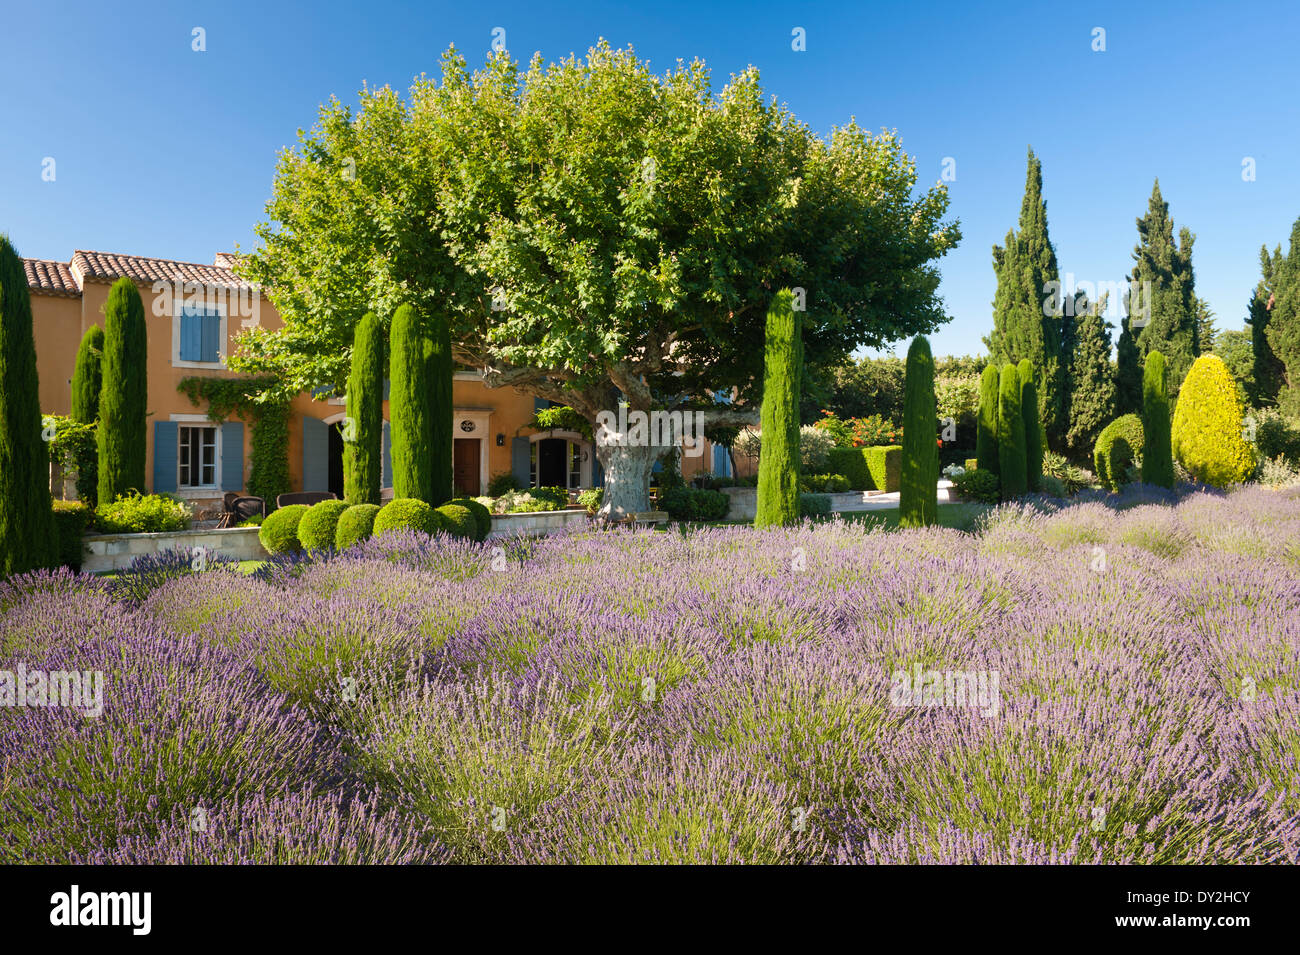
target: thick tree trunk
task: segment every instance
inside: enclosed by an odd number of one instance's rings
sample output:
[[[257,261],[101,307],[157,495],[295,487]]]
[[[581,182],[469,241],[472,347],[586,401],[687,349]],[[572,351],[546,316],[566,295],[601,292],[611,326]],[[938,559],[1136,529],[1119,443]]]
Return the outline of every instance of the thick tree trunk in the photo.
[[[655,462],[664,451],[664,447],[644,446],[598,445],[596,451],[605,473],[605,484],[601,507],[597,515],[598,519],[608,521],[624,519],[634,513],[649,511],[649,481]]]

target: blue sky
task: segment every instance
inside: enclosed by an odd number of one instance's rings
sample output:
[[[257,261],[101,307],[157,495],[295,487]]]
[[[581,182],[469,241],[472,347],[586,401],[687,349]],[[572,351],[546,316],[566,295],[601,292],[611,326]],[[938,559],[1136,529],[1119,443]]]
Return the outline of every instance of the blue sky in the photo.
[[[896,128],[926,185],[939,181],[945,156],[955,160],[951,212],[961,220],[964,241],[941,262],[941,293],[953,321],[932,337],[937,353],[976,353],[990,326],[994,286],[990,249],[1016,223],[1029,144],[1042,157],[1051,233],[1063,271],[1092,282],[1122,282],[1155,176],[1178,224],[1193,229],[1198,292],[1209,301],[1220,329],[1241,328],[1247,298],[1258,277],[1258,248],[1284,241],[1300,211],[1300,126],[1292,106],[1299,6],[1288,2],[1111,4],[787,3],[764,2],[544,3],[267,3],[57,3],[9,5],[0,34],[0,83],[7,113],[0,139],[0,224],[24,255],[65,260],[78,248],[210,262],[215,252],[250,246],[270,188],[277,152],[314,120],[317,105],[333,93],[350,102],[363,81],[406,88],[420,71],[436,74],[439,54],[453,42],[475,64],[489,51],[494,27],[503,27],[513,55],[557,58],[606,38],[616,46],[630,44],[658,70],[697,56],[711,65],[717,86],[750,63],[760,68],[765,87],[821,133],[853,116],[868,129]],[[192,28],[206,30],[206,52],[191,50]],[[807,51],[791,50],[791,30],[806,30]],[[1245,157],[1255,159],[1256,180],[1242,181]],[[55,181],[41,179],[45,157],[55,159]],[[1092,50],[1096,26],[1105,29],[1105,52]]]

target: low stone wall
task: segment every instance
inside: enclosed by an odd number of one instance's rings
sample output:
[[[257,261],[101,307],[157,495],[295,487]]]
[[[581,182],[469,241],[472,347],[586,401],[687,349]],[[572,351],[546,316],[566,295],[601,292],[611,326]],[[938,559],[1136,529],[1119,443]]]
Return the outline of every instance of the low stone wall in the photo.
[[[488,538],[514,537],[518,535],[538,536],[565,530],[585,527],[589,520],[585,509],[566,509],[555,511],[532,512],[498,515],[492,515],[492,528]]]
[[[182,548],[192,552],[194,548],[200,547],[224,557],[237,560],[266,560],[269,555],[262,546],[258,537],[259,527],[215,529],[135,534],[108,534],[88,535],[84,538],[82,571],[87,572],[109,572],[125,569],[137,557]]]

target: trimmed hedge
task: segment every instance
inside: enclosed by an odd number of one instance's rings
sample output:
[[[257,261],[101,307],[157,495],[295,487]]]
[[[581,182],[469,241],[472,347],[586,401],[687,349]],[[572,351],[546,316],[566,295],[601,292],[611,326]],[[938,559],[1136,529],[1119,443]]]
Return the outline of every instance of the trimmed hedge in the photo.
[[[376,516],[382,507],[375,504],[364,503],[350,506],[339,518],[337,522],[334,545],[338,551],[342,551],[371,537]]]
[[[999,503],[1000,485],[998,476],[986,469],[971,468],[953,478],[953,486],[964,499],[995,505]]]
[[[1117,491],[1128,481],[1127,471],[1137,458],[1144,444],[1144,439],[1141,419],[1135,414],[1128,414],[1116,419],[1106,426],[1098,437],[1093,454],[1094,470],[1099,481],[1110,490]]]
[[[910,343],[906,361],[902,473],[899,502],[899,527],[916,527],[937,524],[936,488],[940,471],[937,440],[934,433],[937,416],[937,406],[934,385],[934,363],[928,340],[919,334]]]
[[[76,570],[81,568],[83,557],[83,535],[94,519],[94,512],[86,503],[79,501],[53,500],[53,516],[58,552],[56,556],[60,564]]]
[[[1038,493],[1042,488],[1042,470],[1045,439],[1039,412],[1039,404],[1033,364],[1027,359],[1022,359],[1017,367],[1021,390],[1020,401],[1025,433],[1026,483],[1029,491]]]
[[[980,469],[999,475],[997,426],[1000,385],[1000,373],[996,364],[990,363],[984,370],[981,377],[980,392],[980,402],[977,420],[977,432],[976,455]]]
[[[871,475],[865,456],[865,449],[857,448],[836,447],[829,452],[826,465],[828,472],[846,477],[852,490],[871,490]]]
[[[681,486],[666,489],[660,492],[659,507],[675,520],[708,521],[717,521],[725,517],[730,505],[730,498],[721,491],[692,488]]]
[[[100,533],[153,533],[185,530],[191,526],[192,514],[188,505],[166,494],[143,494],[132,492],[121,496],[111,503],[100,502],[95,509],[95,526]]]
[[[801,491],[809,493],[844,493],[852,489],[848,478],[841,474],[835,473],[824,473],[820,474],[801,475],[800,486]]]
[[[476,528],[474,539],[479,542],[485,541],[491,531],[492,525],[492,518],[491,511],[480,502],[471,498],[455,498],[447,503],[463,506],[468,509],[474,517]]]
[[[889,492],[899,491],[901,481],[902,445],[891,445],[862,449],[869,473],[870,483],[867,488]]]
[[[335,546],[337,525],[342,515],[350,507],[346,500],[324,500],[310,506],[307,512],[302,516],[297,529],[298,538],[304,549],[310,552],[328,550]]]
[[[1245,441],[1242,432],[1243,412],[1234,379],[1222,360],[1216,355],[1201,355],[1193,364],[1179,391],[1172,426],[1172,453],[1197,480],[1220,487],[1247,480],[1256,468],[1255,450]]]
[[[378,535],[390,530],[401,529],[414,529],[431,535],[448,530],[446,518],[426,502],[413,498],[397,498],[382,507],[374,519],[373,534]]]
[[[279,508],[265,518],[259,532],[259,539],[265,549],[272,555],[297,552],[303,549],[298,533],[298,527],[303,517],[310,508],[304,504],[295,504]]]
[[[475,539],[478,531],[478,523],[473,513],[470,509],[461,504],[448,503],[435,509],[445,520],[447,532],[456,537]]]
[[[783,288],[774,297],[766,317],[763,397],[760,413],[762,452],[759,461],[759,478],[754,526],[759,528],[797,523],[799,514],[799,480],[801,465],[799,410],[803,357],[801,313],[793,309],[793,292]]]
[[[824,494],[810,493],[801,493],[799,497],[800,517],[823,517],[828,516],[832,513],[830,497]]]

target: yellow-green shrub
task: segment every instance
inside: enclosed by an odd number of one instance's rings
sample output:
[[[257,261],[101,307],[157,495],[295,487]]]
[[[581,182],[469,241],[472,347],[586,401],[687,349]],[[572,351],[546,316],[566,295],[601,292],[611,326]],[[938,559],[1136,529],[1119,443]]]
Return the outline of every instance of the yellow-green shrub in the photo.
[[[1195,361],[1180,389],[1172,425],[1172,448],[1174,456],[1198,481],[1221,487],[1246,480],[1254,471],[1256,464],[1254,451],[1242,434],[1243,411],[1234,380],[1223,361],[1216,355],[1203,355]]]

